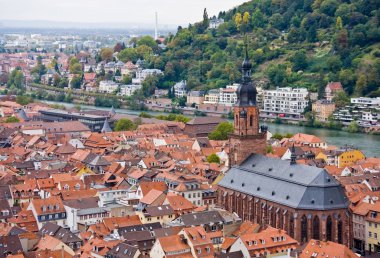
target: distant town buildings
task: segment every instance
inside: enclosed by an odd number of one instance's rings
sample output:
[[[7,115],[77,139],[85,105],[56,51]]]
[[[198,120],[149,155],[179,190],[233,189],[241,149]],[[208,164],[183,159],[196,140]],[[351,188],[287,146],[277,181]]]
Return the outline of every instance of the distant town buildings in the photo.
[[[278,115],[294,117],[300,117],[309,103],[308,96],[308,90],[304,88],[293,88],[287,87],[285,88],[278,88],[275,90],[265,90],[264,93],[263,103],[263,108],[262,112],[269,115],[273,115],[278,116]]]
[[[112,81],[101,81],[99,84],[99,91],[105,93],[113,93],[117,91],[119,87],[119,86],[116,82]]]
[[[316,120],[322,122],[327,122],[334,112],[335,110],[335,103],[325,100],[319,100],[313,103],[312,104],[312,110],[315,114],[316,116]]]
[[[189,91],[187,94],[187,104],[191,106],[192,105],[199,105],[204,103],[204,95],[205,95],[204,91]]]
[[[132,96],[137,90],[141,89],[142,85],[138,85],[132,84],[130,85],[122,85],[120,86],[120,90],[119,95],[124,96]]]
[[[219,104],[223,105],[230,106],[234,105],[236,103],[237,99],[236,91],[239,86],[239,84],[231,84],[233,85],[228,85],[224,88],[209,90],[207,94],[205,96],[204,104]]]
[[[376,131],[380,129],[380,98],[374,98],[363,97],[359,98],[351,98],[351,104],[340,108],[340,109],[335,111],[333,114],[334,119],[346,125],[350,124],[351,122],[356,121],[359,126],[366,128],[372,128]]]
[[[332,101],[332,100],[337,93],[342,92],[344,91],[341,83],[339,82],[330,82],[326,85],[325,90],[325,97],[328,101]]]

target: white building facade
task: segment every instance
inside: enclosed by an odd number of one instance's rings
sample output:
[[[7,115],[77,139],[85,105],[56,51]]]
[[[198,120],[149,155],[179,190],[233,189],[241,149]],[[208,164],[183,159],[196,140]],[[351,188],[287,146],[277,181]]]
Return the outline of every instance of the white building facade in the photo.
[[[267,113],[267,115],[271,114],[273,115],[296,116],[301,116],[307,106],[309,102],[308,97],[308,90],[305,88],[297,88],[293,89],[289,87],[279,88],[275,90],[264,90],[264,99],[263,112]]]

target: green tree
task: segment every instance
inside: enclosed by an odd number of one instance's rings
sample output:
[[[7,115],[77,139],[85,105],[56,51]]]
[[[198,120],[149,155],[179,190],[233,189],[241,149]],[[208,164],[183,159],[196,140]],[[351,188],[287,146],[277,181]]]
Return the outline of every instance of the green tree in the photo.
[[[135,50],[136,50],[137,57],[141,59],[148,59],[149,57],[153,52],[152,48],[148,46],[144,45],[142,45],[138,46]]]
[[[283,85],[286,79],[286,67],[284,64],[280,64],[276,65],[272,64],[273,65],[268,66],[267,71],[268,76],[272,84],[276,86],[280,86]]]
[[[214,153],[212,154],[207,157],[207,161],[210,163],[215,163],[220,164],[220,160],[219,156]]]
[[[366,90],[367,86],[367,78],[365,74],[361,74],[356,82],[355,89],[354,93],[355,93],[356,96],[363,96],[363,94]]]
[[[336,20],[336,29],[339,30],[343,29],[343,22],[341,17],[339,15]]]
[[[29,104],[33,102],[33,99],[31,97],[23,95],[20,95],[16,96],[16,103],[17,103],[24,106]]]
[[[343,91],[344,92],[339,92],[334,96],[333,101],[335,103],[336,107],[343,107],[350,103],[350,99],[348,95]]]
[[[144,81],[143,81],[141,90],[142,90],[144,96],[147,97],[151,97],[154,93],[155,90],[158,85],[159,81],[159,76],[153,75],[148,75]]]
[[[23,88],[24,84],[24,76],[20,68],[18,67],[12,71],[8,78],[7,86],[10,87],[14,87],[18,89],[19,89]]]
[[[153,116],[145,112],[141,112],[139,115],[139,117],[144,118],[152,118]]]
[[[79,63],[75,63],[71,65],[70,66],[70,73],[75,74],[81,74],[82,72],[82,65]]]
[[[249,12],[244,12],[242,19],[241,30],[244,32],[248,32],[249,27],[251,18]]]
[[[125,118],[122,118],[116,122],[114,130],[117,131],[128,131],[135,130],[137,128],[135,124],[130,120]]]
[[[284,28],[284,20],[282,15],[278,13],[273,14],[270,18],[269,21],[272,27],[273,27],[279,30],[283,30]]]
[[[17,123],[21,121],[16,117],[12,116],[11,117],[7,117],[5,121],[5,123]]]
[[[175,121],[185,123],[189,122],[191,119],[183,115],[176,115]]]
[[[207,10],[208,9],[204,8],[203,17],[202,25],[204,30],[206,30],[208,28],[209,24],[209,17],[207,11]]]
[[[138,58],[138,53],[137,55],[136,49],[132,48],[127,48],[118,53],[118,59],[122,61],[122,62],[126,62],[130,61],[132,62],[136,62]]]
[[[339,3],[335,0],[325,0],[321,3],[320,7],[320,11],[325,14],[330,16],[334,16],[335,12],[337,9],[339,5]]]
[[[108,62],[112,60],[113,56],[113,49],[111,48],[102,48],[100,52],[100,56],[102,60]]]
[[[332,72],[336,73],[337,72],[341,69],[342,65],[342,61],[340,60],[339,56],[331,56],[327,59],[326,63],[328,67],[328,69]]]
[[[352,133],[356,133],[360,131],[360,128],[357,122],[355,121],[353,121],[348,125],[347,130],[348,132]]]
[[[252,15],[252,24],[254,28],[263,28],[265,25],[265,18],[263,14],[260,10],[259,8],[256,8]]]
[[[215,129],[214,131],[209,134],[209,139],[214,140],[226,140],[228,139],[228,135],[234,131],[234,127],[233,127],[232,123],[228,122],[221,122]]]
[[[304,50],[300,50],[295,52],[291,59],[292,63],[293,63],[292,68],[295,71],[303,70],[307,68],[308,66],[308,59]]]
[[[242,23],[242,17],[241,13],[238,12],[235,16],[234,23],[235,21],[235,25],[238,30],[240,30]]]
[[[144,36],[140,38],[137,42],[137,46],[144,46],[142,45],[150,47],[152,49],[156,49],[157,47],[157,42],[150,36]]]
[[[74,76],[71,81],[70,84],[71,88],[78,89],[82,88],[81,87],[82,79],[80,76]]]
[[[132,79],[131,75],[127,74],[128,75],[123,75],[122,79],[122,83],[127,85],[130,84],[131,84],[132,80]]]

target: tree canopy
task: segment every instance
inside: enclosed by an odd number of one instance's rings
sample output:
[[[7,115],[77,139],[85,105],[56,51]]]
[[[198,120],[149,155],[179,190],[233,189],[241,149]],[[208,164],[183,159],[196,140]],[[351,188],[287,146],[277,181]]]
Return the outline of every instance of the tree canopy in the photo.
[[[214,131],[209,134],[209,139],[212,140],[226,140],[228,139],[228,135],[234,131],[234,129],[232,123],[228,122],[221,122],[215,129]]]
[[[134,130],[138,127],[130,120],[125,118],[122,118],[116,122],[114,130],[117,131],[129,131]]]

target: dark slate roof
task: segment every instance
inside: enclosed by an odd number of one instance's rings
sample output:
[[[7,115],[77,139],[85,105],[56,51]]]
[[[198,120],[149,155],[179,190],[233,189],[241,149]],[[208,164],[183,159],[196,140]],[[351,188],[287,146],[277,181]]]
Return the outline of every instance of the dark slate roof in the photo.
[[[195,226],[207,224],[212,223],[224,222],[223,217],[216,211],[207,211],[203,212],[195,213],[183,214],[180,218],[180,220],[182,220],[184,225],[187,226]]]
[[[104,122],[103,127],[101,130],[102,133],[112,132],[112,130],[110,126],[107,117]]]
[[[99,198],[97,197],[88,197],[90,198],[86,198],[82,199],[81,198],[77,199],[69,200],[63,202],[65,206],[71,207],[72,208],[81,210],[82,209],[98,208],[99,207],[98,202]]]
[[[78,242],[82,242],[82,240],[77,236],[70,231],[70,230],[63,228],[60,226],[50,222],[48,222],[40,229],[39,234],[43,236],[43,235],[47,235],[52,236],[58,239],[64,243],[67,244],[67,243]]]
[[[17,234],[17,237],[20,233],[21,234],[29,232],[27,231],[26,230],[16,226],[15,226],[11,228],[11,231],[10,229],[7,235],[10,236],[16,236]]]
[[[147,215],[150,216],[156,217],[157,216],[161,216],[174,214],[174,212],[173,208],[169,205],[163,205],[159,206],[150,206],[145,208]]]
[[[109,116],[112,117],[116,114],[116,112],[114,108],[114,106],[112,106],[110,112],[109,111]]]
[[[120,243],[112,248],[107,254],[108,256],[118,258],[133,258],[138,250],[139,249],[131,245],[124,243]]]
[[[30,120],[28,116],[26,114],[24,110],[25,109],[20,109],[18,113],[21,118],[25,121],[29,121]]]
[[[327,210],[347,208],[349,203],[342,187],[336,179],[329,175],[327,171],[321,168],[297,164],[293,165],[288,161],[272,158],[257,154],[252,154],[239,166],[231,168],[225,176],[219,183],[220,186],[246,194],[261,198],[291,207],[299,209],[318,210]]]
[[[99,155],[98,155],[90,162],[89,163],[90,165],[97,166],[107,166],[111,164],[111,163],[106,160],[106,159]]]
[[[119,235],[123,235],[130,232],[148,231],[153,231],[153,230],[162,228],[161,224],[158,222],[154,222],[156,223],[149,223],[141,225],[136,225],[119,228],[118,231]]]
[[[6,257],[8,253],[9,254],[16,254],[23,251],[23,249],[20,241],[18,236],[14,235],[9,235],[11,236],[1,236],[0,239],[0,251],[1,257]]]
[[[53,236],[57,233],[60,228],[60,226],[54,223],[48,222],[43,225],[43,226],[39,231],[40,234],[43,235],[48,235]]]

